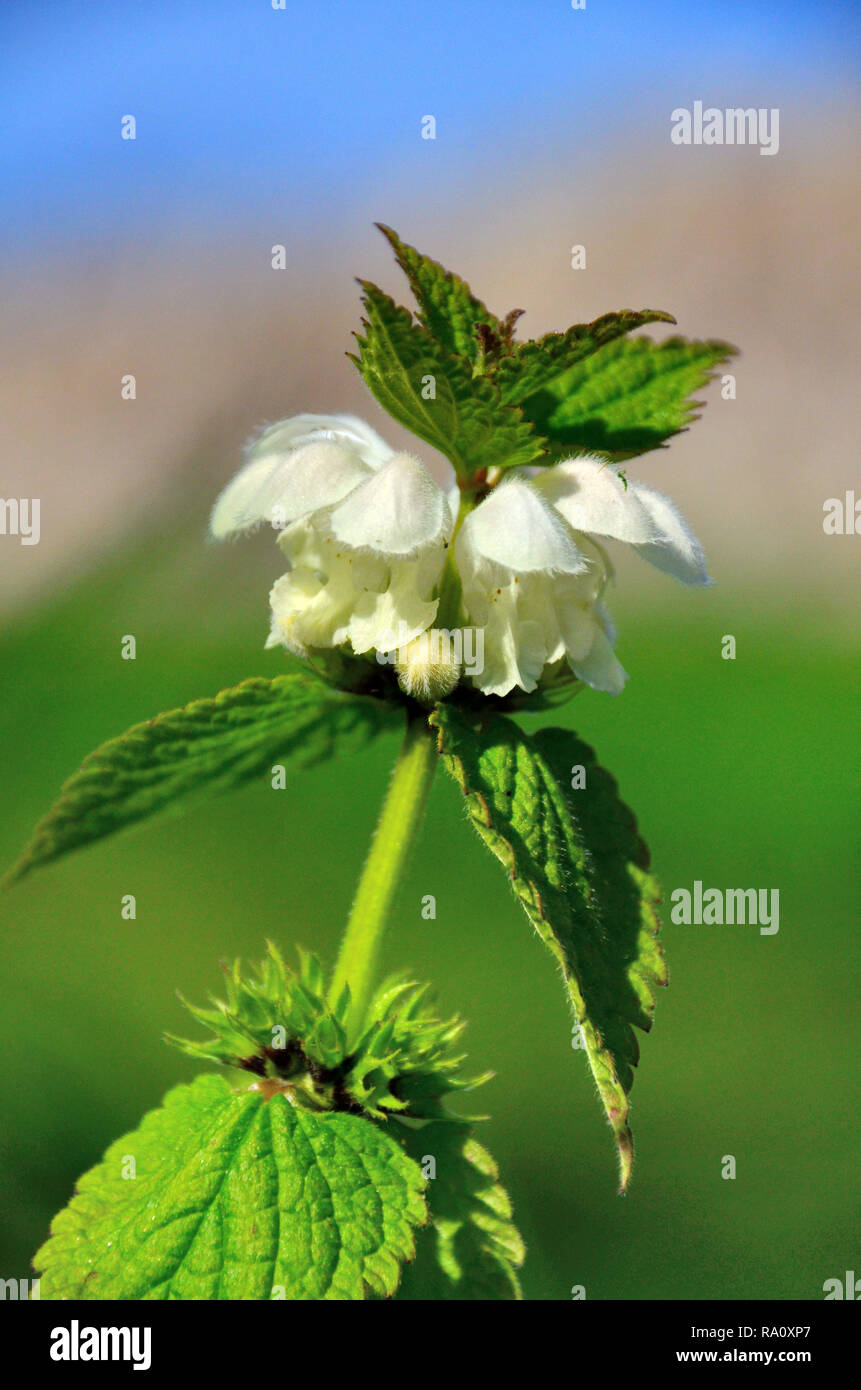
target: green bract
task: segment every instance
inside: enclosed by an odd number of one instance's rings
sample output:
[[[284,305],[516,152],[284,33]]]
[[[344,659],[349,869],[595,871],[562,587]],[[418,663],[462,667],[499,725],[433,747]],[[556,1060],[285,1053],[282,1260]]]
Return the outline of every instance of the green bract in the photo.
[[[186,1004],[197,1021],[212,1029],[212,1040],[197,1042],[171,1037],[171,1041],[192,1056],[254,1073],[270,1093],[281,1087],[295,1104],[317,1110],[339,1109],[381,1118],[391,1112],[415,1119],[430,1119],[445,1113],[440,1102],[447,1093],[474,1088],[490,1075],[466,1079],[457,1074],[464,1057],[458,1046],[465,1026],[459,1019],[439,1020],[428,1002],[428,988],[400,976],[384,981],[372,999],[361,1027],[353,1039],[348,1035],[349,988],[343,989],[333,1007],[326,1002],[322,967],[316,957],[301,951],[298,975],[289,969],[271,942],[268,955],[253,977],[244,978],[239,961],[226,974],[227,998],[208,1010]]]
[[[493,315],[461,279],[402,241],[390,228],[382,226],[419,304],[418,323],[375,285],[361,280],[367,317],[355,362],[372,394],[391,416],[449,458],[463,486],[480,485],[487,469],[551,463],[579,451],[602,452],[610,458],[625,458],[659,446],[694,420],[697,403],[690,398],[737,349],[720,340],[692,341],[676,336],[658,345],[646,338],[628,338],[632,331],[652,322],[676,323],[673,315],[661,310],[623,310],[526,342],[514,341],[514,324],[522,311],[514,310],[502,320]]]
[[[400,423],[448,457],[460,478],[467,480],[493,467],[512,467],[538,461],[543,445],[519,410],[504,403],[492,378],[474,375],[469,360],[449,352],[392,299],[370,283],[362,282],[366,315],[364,336],[358,335],[359,355],[353,359],[378,402]]]

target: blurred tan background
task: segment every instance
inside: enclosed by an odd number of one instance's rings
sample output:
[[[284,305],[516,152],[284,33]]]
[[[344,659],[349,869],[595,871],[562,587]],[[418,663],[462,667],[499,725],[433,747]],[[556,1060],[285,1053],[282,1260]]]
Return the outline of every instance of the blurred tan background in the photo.
[[[861,482],[857,461],[857,369],[861,315],[858,183],[846,177],[859,130],[835,130],[826,111],[817,111],[818,133],[807,122],[802,142],[766,159],[750,148],[675,148],[666,143],[611,146],[585,191],[568,192],[558,174],[565,152],[517,172],[517,197],[509,201],[493,168],[483,178],[465,215],[463,201],[433,212],[403,193],[369,192],[344,217],[352,232],[290,241],[286,272],[269,269],[269,247],[289,230],[289,220],[219,226],[152,228],[133,246],[57,248],[57,255],[6,267],[4,335],[8,360],[0,385],[5,494],[42,498],[42,541],[36,547],[0,546],[0,585],[4,608],[36,598],[111,548],[118,538],[193,500],[202,535],[209,501],[238,465],[243,440],[262,423],[301,410],[348,410],[364,415],[389,436],[407,440],[378,410],[345,355],[360,314],[354,273],[378,279],[404,303],[410,295],[371,221],[391,220],[404,236],[465,276],[495,311],[524,307],[519,336],[532,336],[621,307],[661,307],[674,313],[685,336],[722,336],[740,347],[735,401],[721,399],[719,379],[709,387],[704,421],[664,450],[633,463],[630,471],[676,498],[705,543],[717,580],[744,571],[777,570],[803,599],[812,589],[839,622],[857,564],[859,538],[824,536],[822,502]],[[129,371],[137,378],[137,400],[121,400],[119,379]],[[586,245],[587,269],[571,270],[569,247]]]

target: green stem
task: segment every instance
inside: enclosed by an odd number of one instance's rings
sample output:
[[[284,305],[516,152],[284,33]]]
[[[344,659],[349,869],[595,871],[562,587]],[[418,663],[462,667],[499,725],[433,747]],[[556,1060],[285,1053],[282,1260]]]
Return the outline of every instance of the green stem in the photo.
[[[348,1025],[350,1034],[360,1026],[373,990],[382,940],[389,912],[420,826],[438,759],[434,739],[423,712],[410,713],[404,740],[362,873],[335,968],[329,995],[331,1004],[336,1001],[345,984],[349,984],[351,997]]]
[[[461,492],[460,497],[459,509],[452,535],[450,539],[443,573],[440,584],[439,601],[435,626],[445,629],[452,629],[462,625],[461,583],[455,560],[455,543],[461,527],[467,516],[477,506],[477,499],[474,493]]]

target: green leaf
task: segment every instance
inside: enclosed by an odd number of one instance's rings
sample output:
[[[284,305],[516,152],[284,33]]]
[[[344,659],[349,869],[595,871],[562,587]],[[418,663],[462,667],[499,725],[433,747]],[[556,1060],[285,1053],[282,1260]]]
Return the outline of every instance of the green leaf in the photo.
[[[486,327],[499,337],[504,336],[506,328],[471,291],[468,285],[458,276],[445,270],[441,264],[425,256],[401,240],[393,229],[378,222],[378,227],[392,246],[398,263],[406,275],[420,308],[419,320],[433,337],[449,352],[475,362],[480,350],[479,326]]]
[[[660,321],[676,324],[675,317],[663,311],[653,310],[634,311],[623,310],[604,315],[591,323],[574,325],[562,333],[551,333],[541,338],[514,345],[513,353],[500,362],[494,377],[505,402],[520,403],[540,390],[547,388],[554,380],[608,343],[648,323]]]
[[[146,1116],[138,1130],[112,1144],[101,1163],[82,1178],[70,1205],[54,1218],[51,1236],[35,1257],[42,1299],[133,1300],[359,1300],[371,1294],[390,1296],[397,1286],[401,1264],[415,1256],[414,1228],[426,1220],[422,1173],[397,1142],[371,1121],[344,1113],[314,1114],[290,1104],[283,1094],[235,1093],[222,1078],[209,1075],[169,1092],[162,1107]]]
[[[688,398],[707,384],[719,364],[728,360],[737,350],[721,341],[697,341],[674,337],[657,344],[648,338],[624,338],[607,344],[568,368],[527,398],[520,400],[524,414],[553,447],[548,463],[576,451],[595,451],[632,456],[658,446],[691,424],[701,403]]]
[[[508,718],[491,716],[479,730],[451,705],[439,705],[432,716],[444,762],[465,793],[470,816],[481,838],[505,867],[513,887],[536,930],[559,961],[595,1080],[618,1145],[622,1191],[628,1185],[633,1157],[628,1098],[639,1050],[632,1024],[649,1031],[654,1013],[653,986],[666,983],[666,969],[658,938],[659,886],[648,873],[648,856],[632,814],[618,798],[615,782],[597,763],[593,751],[570,732],[550,728],[528,737]],[[585,767],[585,788],[569,791],[576,766]]]
[[[526,464],[538,457],[544,447],[516,407],[505,405],[491,377],[474,376],[467,362],[448,351],[404,309],[375,286],[362,281],[365,308],[364,335],[357,335],[360,356],[352,358],[370,390],[383,408],[410,431],[447,456],[460,476],[467,479],[489,467],[510,467]],[[433,378],[433,397],[427,398],[428,378]]]
[[[396,706],[334,690],[319,678],[303,672],[267,679],[253,678],[210,699],[203,699],[140,724],[91,753],[63,788],[58,800],[37,827],[32,840],[4,881],[8,884],[77,847],[99,840],[123,827],[204,794],[231,789],[263,776],[275,761],[295,769],[359,747],[384,728],[397,725],[403,718]]]
[[[498,1172],[492,1157],[472,1136],[468,1125],[450,1122],[434,1122],[406,1132],[406,1149],[419,1164],[435,1161],[435,1176],[429,1179],[426,1195],[432,1224],[417,1236],[417,1260],[406,1268],[396,1298],[403,1301],[484,1300],[518,1300],[521,1294],[515,1270],[521,1265],[525,1254],[521,1237],[511,1220],[511,1202],[498,1181]]]

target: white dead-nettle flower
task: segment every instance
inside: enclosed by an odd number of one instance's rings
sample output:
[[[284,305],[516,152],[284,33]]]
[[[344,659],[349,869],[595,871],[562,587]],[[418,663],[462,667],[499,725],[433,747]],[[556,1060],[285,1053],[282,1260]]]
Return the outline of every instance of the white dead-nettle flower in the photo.
[[[216,538],[249,530],[266,521],[274,525],[290,570],[271,589],[272,624],[269,645],[281,643],[299,654],[349,643],[356,654],[391,650],[395,633],[400,651],[396,668],[409,693],[427,664],[423,648],[409,646],[436,624],[439,586],[455,521],[454,502],[413,455],[393,452],[373,430],[355,417],[302,415],[268,428],[251,447],[247,463],[216,501],[210,528]],[[545,670],[566,663],[575,677],[597,689],[618,694],[627,678],[613,651],[613,630],[601,598],[613,571],[602,544],[606,539],[626,542],[652,564],[688,584],[708,584],[703,551],[673,503],[653,490],[630,480],[626,487],[603,459],[587,456],[505,477],[463,520],[453,550],[467,623],[484,631],[484,665],[467,676],[486,695],[535,690]]]
[[[211,518],[211,534],[219,538],[270,523],[279,530],[278,543],[290,567],[271,590],[272,625],[268,645],[282,644],[303,657],[310,649],[336,647],[348,642],[358,655],[385,647],[392,632],[399,632],[407,643],[431,626],[438,606],[434,591],[441,574],[454,521],[446,497],[417,458],[393,451],[372,429],[355,417],[302,415],[268,428],[251,447],[246,465],[218,498]]]

